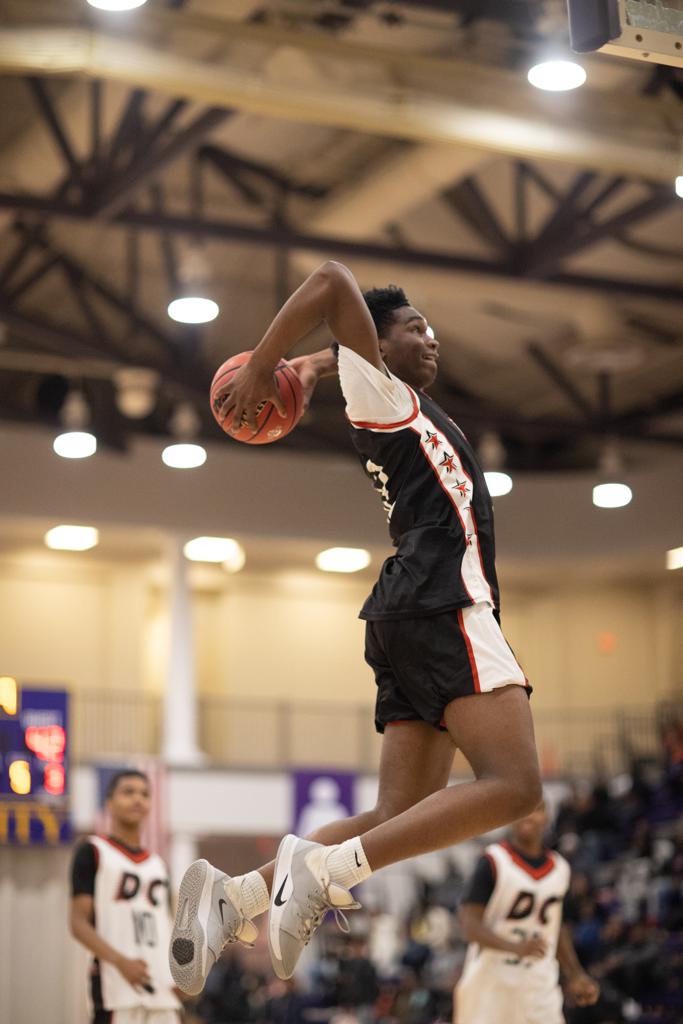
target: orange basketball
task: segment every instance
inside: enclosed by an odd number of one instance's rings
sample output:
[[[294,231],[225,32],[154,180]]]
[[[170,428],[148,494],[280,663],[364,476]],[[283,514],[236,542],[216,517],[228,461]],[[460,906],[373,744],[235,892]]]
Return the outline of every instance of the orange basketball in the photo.
[[[303,413],[303,388],[296,372],[284,358],[279,363],[274,371],[276,383],[287,414],[282,418],[273,404],[269,401],[264,403],[257,413],[257,428],[255,432],[245,426],[230,436],[247,444],[267,444],[275,442],[288,434],[297,424]],[[216,394],[251,357],[252,351],[246,351],[232,357],[223,363],[215,373],[210,390],[210,402],[213,415],[224,431],[229,432],[232,422],[232,411],[230,410],[222,424],[218,418],[219,404]]]

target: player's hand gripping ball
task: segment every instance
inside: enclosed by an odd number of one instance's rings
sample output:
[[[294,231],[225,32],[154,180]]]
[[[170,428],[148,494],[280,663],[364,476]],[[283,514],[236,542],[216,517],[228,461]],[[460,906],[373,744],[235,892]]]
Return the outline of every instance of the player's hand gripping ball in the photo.
[[[304,409],[304,398],[302,385],[297,373],[286,360],[280,360],[274,371],[274,379],[285,413],[283,418],[272,401],[262,401],[256,406],[255,431],[243,421],[239,429],[233,430],[233,416],[234,406],[223,415],[226,387],[242,366],[249,362],[252,352],[246,351],[232,357],[222,364],[214,375],[210,391],[210,401],[212,413],[223,430],[235,439],[247,444],[267,444],[275,442],[290,433],[302,416]]]

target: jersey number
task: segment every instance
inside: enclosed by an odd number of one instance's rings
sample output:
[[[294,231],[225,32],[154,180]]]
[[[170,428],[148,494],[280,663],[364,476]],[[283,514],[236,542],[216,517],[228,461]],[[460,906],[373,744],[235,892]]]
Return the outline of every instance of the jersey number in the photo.
[[[158,943],[157,923],[154,914],[148,911],[137,911],[133,910],[133,921],[135,937],[135,941],[138,946],[156,947]]]

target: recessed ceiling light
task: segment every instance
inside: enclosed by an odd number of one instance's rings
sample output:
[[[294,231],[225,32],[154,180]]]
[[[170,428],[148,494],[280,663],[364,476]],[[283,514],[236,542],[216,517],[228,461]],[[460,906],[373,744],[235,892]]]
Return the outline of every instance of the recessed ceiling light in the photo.
[[[213,321],[219,315],[219,307],[217,303],[210,299],[198,296],[187,296],[173,300],[168,307],[168,314],[170,318],[178,322],[190,324],[199,324]]]
[[[92,527],[73,525],[60,525],[48,531],[43,538],[49,548],[56,550],[83,551],[91,549],[98,544],[99,537],[98,530]]]
[[[97,449],[97,442],[94,435],[85,431],[67,431],[57,436],[53,442],[53,449],[56,454],[64,458],[75,459],[87,458],[93,455]]]
[[[228,563],[225,568],[230,568],[230,571],[236,571],[244,565],[245,558],[243,549],[236,540],[229,538],[205,536],[201,536],[188,541],[184,546],[184,554],[190,561],[221,563]]]
[[[666,562],[667,569],[674,570],[683,568],[683,547],[679,547],[667,551]]]
[[[528,81],[537,88],[546,91],[569,91],[577,88],[584,84],[587,76],[583,67],[575,62],[566,60],[548,60],[535,65],[528,71]]]
[[[322,571],[344,573],[351,573],[359,571],[365,568],[370,564],[371,558],[370,553],[364,549],[341,547],[334,547],[320,552],[315,559],[316,566]]]
[[[140,7],[145,4],[148,0],[87,0],[89,5],[101,10],[112,11],[124,11]]]
[[[606,508],[616,508],[628,505],[632,499],[632,489],[623,483],[604,483],[593,487],[593,502],[597,507]]]
[[[207,453],[203,446],[196,444],[184,443],[168,445],[162,452],[161,458],[165,465],[174,468],[187,469],[196,468],[204,464],[207,458]]]
[[[512,478],[506,473],[498,471],[486,471],[484,475],[491,498],[492,497],[498,497],[507,494],[512,490],[513,484]]]

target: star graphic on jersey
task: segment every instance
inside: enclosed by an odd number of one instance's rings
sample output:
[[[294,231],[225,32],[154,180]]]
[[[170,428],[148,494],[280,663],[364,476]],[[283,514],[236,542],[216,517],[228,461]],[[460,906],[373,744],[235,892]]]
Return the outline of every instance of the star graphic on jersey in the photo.
[[[454,460],[454,454],[444,453],[443,459],[440,465],[444,467],[448,473],[456,470],[456,466]]]
[[[456,481],[455,488],[463,497],[467,497],[467,484],[465,480],[461,481]]]
[[[433,432],[426,431],[427,438],[426,439],[426,444],[431,445],[432,449],[436,450],[440,447],[441,443],[436,432],[432,433]]]

